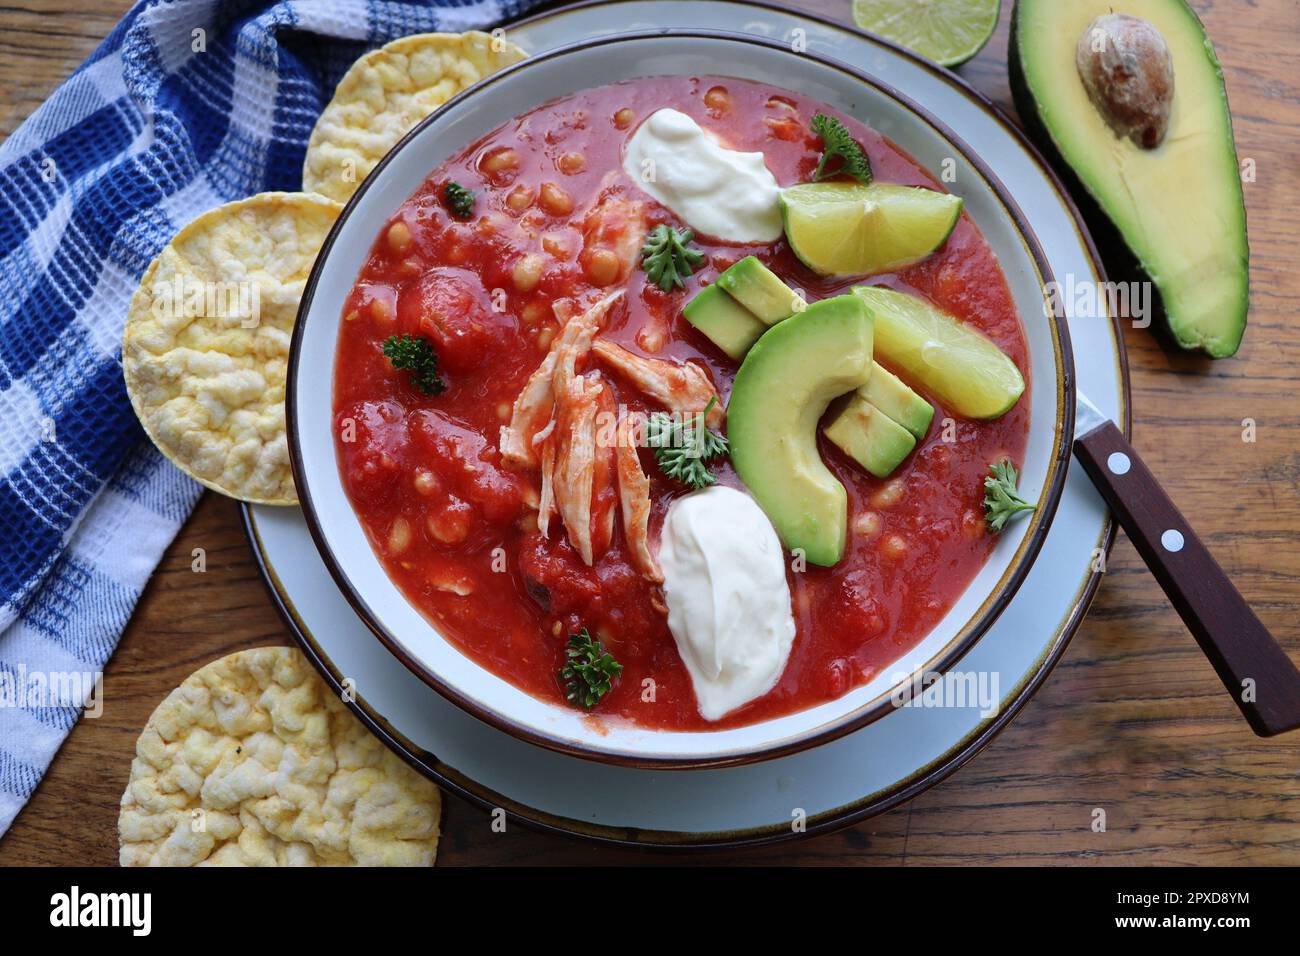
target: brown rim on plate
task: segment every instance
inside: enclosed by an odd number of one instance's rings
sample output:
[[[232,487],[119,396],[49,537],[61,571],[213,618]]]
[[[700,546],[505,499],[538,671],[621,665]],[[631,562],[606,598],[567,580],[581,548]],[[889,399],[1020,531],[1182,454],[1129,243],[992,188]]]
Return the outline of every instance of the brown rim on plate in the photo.
[[[562,818],[523,806],[475,783],[414,744],[360,697],[344,703],[384,742],[420,772],[481,807],[503,807],[533,829],[605,844],[677,849],[729,847],[787,841],[800,836],[784,825],[710,834],[676,834],[663,831],[636,831]],[[968,734],[937,759],[888,788],[814,817],[804,834],[825,833],[854,824],[889,809],[947,778],[983,749],[1010,722],[1051,673],[1083,619],[1099,587],[1103,572],[1094,570],[1085,577],[1071,609],[1035,664],[1035,669],[1003,700],[996,718]],[[889,49],[937,75],[996,120],[1049,180],[1061,201],[1072,214],[1073,226],[1089,256],[1097,278],[1106,281],[1106,269],[1074,203],[1057,174],[1002,110],[956,75],[883,38],[818,15],[792,11],[773,3],[754,3],[758,7],[804,16],[845,34],[861,37]],[[271,598],[285,623],[325,681],[342,694],[343,687],[328,658],[292,610],[292,604],[268,560],[256,529],[253,508],[243,505],[245,529]],[[1111,315],[1112,336],[1116,347],[1117,375],[1121,385],[1121,422],[1125,435],[1131,435],[1131,398],[1125,345],[1119,321]],[[535,15],[523,23],[564,16],[570,11],[596,4],[583,2]],[[1114,520],[1108,518],[1097,544],[1108,555],[1116,535]]]
[[[894,709],[893,687],[847,714],[809,730],[757,748],[699,757],[683,755],[641,756],[609,751],[523,727],[506,715],[463,693],[414,657],[389,633],[335,558],[316,513],[302,455],[297,420],[297,380],[301,346],[316,287],[335,241],[354,208],[394,157],[442,114],[443,107],[423,120],[396,144],[354,193],[325,240],[305,287],[293,334],[287,384],[286,413],[294,478],[308,528],[324,563],[346,600],[377,639],[409,670],[451,702],[478,719],[517,738],[563,753],[619,766],[658,769],[701,769],[740,765],[781,756],[826,743],[887,715]],[[1054,427],[1054,452],[1049,461],[1041,502],[1017,551],[986,599],[954,637],[918,670],[927,674],[943,674],[958,662],[1001,614],[1026,577],[1046,537],[1062,493],[1071,452],[1075,406],[1073,359],[1065,318],[1053,314],[1047,318],[1057,369],[1057,412]],[[766,39],[723,31],[666,28],[595,38],[547,50],[495,73],[449,100],[444,109],[534,66],[579,51],[617,44],[650,40],[709,39],[765,48],[812,59],[878,91],[918,117],[964,157],[1001,203],[1034,264],[1043,290],[1055,279],[1039,243],[1018,205],[985,162],[952,130],[909,97],[860,70],[810,52],[790,53],[786,46]]]

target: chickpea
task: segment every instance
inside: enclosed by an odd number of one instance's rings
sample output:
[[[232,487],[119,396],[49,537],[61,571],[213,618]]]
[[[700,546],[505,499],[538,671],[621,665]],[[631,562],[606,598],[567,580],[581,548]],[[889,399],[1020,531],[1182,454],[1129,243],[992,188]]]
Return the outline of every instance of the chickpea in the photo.
[[[882,521],[879,514],[869,511],[858,515],[854,520],[853,525],[855,533],[866,540],[872,540],[880,534],[882,529]]]
[[[570,214],[575,206],[569,193],[557,185],[547,182],[540,186],[539,204],[543,210],[554,216],[564,216]]]
[[[556,161],[556,167],[558,171],[565,175],[573,175],[583,171],[586,167],[586,158],[581,152],[566,152],[558,157]]]
[[[479,170],[489,178],[495,181],[508,181],[517,173],[520,163],[520,157],[517,151],[508,147],[493,150],[483,155],[479,162]]]
[[[597,248],[588,255],[584,268],[588,277],[595,285],[603,287],[613,284],[618,277],[621,267],[619,259],[613,251],[605,248]]]
[[[549,312],[549,308],[546,302],[534,299],[528,302],[521,311],[521,317],[525,325],[534,326],[542,322],[547,316]]]
[[[871,496],[870,501],[873,508],[880,509],[886,509],[894,505],[901,499],[905,485],[901,479],[894,479],[885,483]]]
[[[526,293],[532,291],[539,283],[543,267],[543,259],[538,255],[530,253],[519,258],[515,263],[512,270],[512,280],[515,287],[518,291]]]
[[[720,86],[713,86],[704,94],[704,104],[710,110],[719,113],[727,112],[731,105],[731,98],[727,88]]]
[[[616,128],[623,130],[629,128],[635,119],[635,112],[629,108],[622,108],[615,113],[613,117],[613,122]]]
[[[897,534],[891,534],[883,539],[879,547],[883,556],[892,560],[898,560],[904,557],[908,550],[908,545],[906,540]]]
[[[473,510],[464,502],[451,496],[447,505],[435,511],[430,512],[426,520],[427,529],[431,537],[440,543],[447,545],[459,544],[465,541],[469,533]]]
[[[548,326],[539,331],[537,337],[537,342],[540,349],[544,350],[548,350],[553,339],[554,335],[554,329]]]
[[[507,234],[512,230],[513,224],[510,218],[498,212],[488,212],[482,216],[475,225],[475,231],[482,236],[491,236],[499,234]]]
[[[395,253],[400,255],[409,247],[412,238],[410,230],[406,223],[400,220],[391,224],[387,232],[387,243],[390,250]]]
[[[521,213],[530,207],[536,197],[536,191],[530,186],[519,184],[514,187],[506,197],[506,206],[516,212]]]
[[[803,126],[796,120],[789,117],[782,117],[778,118],[766,117],[763,122],[772,131],[772,135],[781,140],[789,142],[796,142],[804,136]]]
[[[425,469],[421,469],[416,472],[413,480],[413,484],[417,493],[427,497],[435,494],[439,489],[439,483],[437,477],[432,471]]]
[[[387,544],[387,549],[390,554],[400,554],[405,551],[411,542],[412,530],[409,521],[403,517],[398,517],[393,523],[389,532]]]

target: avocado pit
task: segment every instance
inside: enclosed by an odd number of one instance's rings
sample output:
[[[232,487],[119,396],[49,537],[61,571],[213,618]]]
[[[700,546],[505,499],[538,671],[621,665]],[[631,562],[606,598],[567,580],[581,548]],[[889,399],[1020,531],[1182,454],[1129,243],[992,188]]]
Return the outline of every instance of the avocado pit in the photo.
[[[1112,13],[1094,18],[1079,37],[1076,50],[1076,66],[1090,100],[1116,135],[1130,139],[1138,147],[1150,150],[1160,145],[1168,129],[1174,90],[1174,75],[1170,50],[1163,35],[1149,22],[1129,15]]]

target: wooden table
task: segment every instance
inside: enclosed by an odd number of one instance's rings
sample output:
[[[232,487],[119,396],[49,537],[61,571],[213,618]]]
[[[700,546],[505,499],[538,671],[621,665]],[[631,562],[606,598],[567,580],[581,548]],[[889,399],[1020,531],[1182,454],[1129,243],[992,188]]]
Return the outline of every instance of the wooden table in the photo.
[[[1093,609],[1050,680],[1004,733],[957,774],[911,802],[852,829],[790,845],[689,857],[702,863],[939,863],[1300,864],[1300,736],[1264,741],[1254,737],[1123,535]],[[1300,259],[1294,252],[1300,189],[1295,156],[1300,130],[1300,9],[1294,0],[1197,1],[1225,68],[1240,155],[1256,160],[1258,180],[1246,186],[1253,260],[1251,322],[1239,356],[1214,364],[1162,349],[1148,332],[1126,328],[1134,401],[1134,442],[1276,636],[1300,659]],[[2,864],[114,864],[117,857],[116,816],[136,737],[153,707],[190,672],[218,656],[251,646],[291,643],[259,580],[233,502],[207,494],[162,561],[106,673],[104,715],[76,726],[35,795],[0,844]],[[25,0],[25,6],[0,8],[0,131],[7,135],[94,47],[130,4],[125,0],[103,0],[84,13],[67,0]],[[439,864],[660,862],[677,856],[596,848],[515,827],[497,836],[480,810],[449,796]],[[989,46],[960,72],[1010,110],[1005,64],[1010,3],[1004,3],[1003,24]],[[810,0],[805,5],[847,19],[850,0]],[[199,579],[190,572],[191,549],[206,548],[209,571]],[[1107,831],[1092,832],[1093,809],[1106,809]],[[1242,442],[1243,419],[1257,424],[1257,442]]]

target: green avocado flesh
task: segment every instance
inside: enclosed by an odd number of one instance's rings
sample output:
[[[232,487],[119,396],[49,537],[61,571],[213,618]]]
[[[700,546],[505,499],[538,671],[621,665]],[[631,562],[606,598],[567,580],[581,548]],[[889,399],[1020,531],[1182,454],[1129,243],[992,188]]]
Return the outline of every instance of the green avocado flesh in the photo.
[[[934,414],[934,408],[892,373],[878,364],[874,364],[870,380],[857,392],[860,396],[910,433],[918,440],[924,437],[928,430]]]
[[[1050,149],[1058,153],[1117,231],[1157,290],[1171,334],[1184,349],[1201,349],[1214,358],[1232,356],[1239,346],[1247,322],[1249,250],[1240,173],[1221,68],[1203,26],[1184,0],[1017,0],[1010,51],[1012,87],[1020,113]],[[1159,31],[1171,51],[1175,89],[1167,132],[1157,147],[1148,150],[1114,134],[1088,96],[1076,66],[1076,44],[1095,17],[1122,13],[1145,20]]]
[[[970,419],[993,419],[1007,412],[1018,401],[1026,386],[1021,373],[1008,356],[982,334],[917,297],[885,288],[858,286],[852,292],[864,300],[875,319],[874,344],[878,355],[942,400],[950,410]]]
[[[817,426],[831,401],[866,384],[872,371],[873,319],[862,298],[849,294],[817,302],[770,329],[753,345],[736,375],[728,407],[727,433],[731,447],[731,459],[739,476],[771,520],[786,549],[800,549],[810,563],[833,566],[843,555],[847,521],[847,492],[823,463],[817,445]]]
[[[868,472],[878,478],[886,478],[899,466],[916,445],[916,438],[907,430],[863,398],[859,389],[825,428],[824,433],[829,439]],[[872,372],[873,377],[878,373],[878,369]]]
[[[715,284],[702,289],[685,307],[682,315],[731,358],[740,361],[762,334],[767,330],[767,326]]]
[[[769,326],[783,320],[794,313],[802,300],[778,277],[753,255],[740,259],[720,275],[715,283],[757,318]]]

